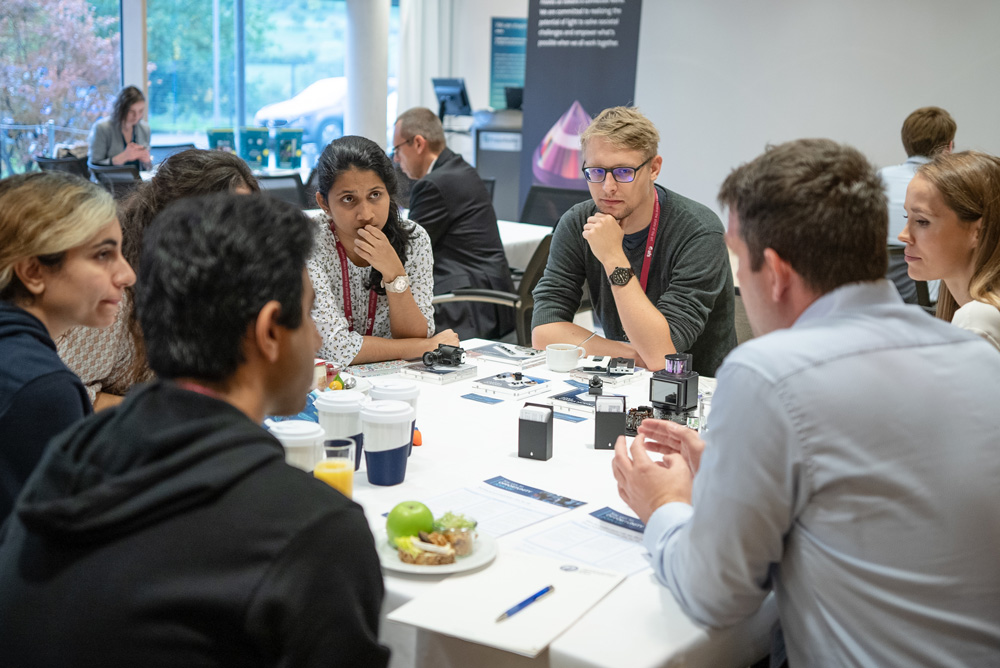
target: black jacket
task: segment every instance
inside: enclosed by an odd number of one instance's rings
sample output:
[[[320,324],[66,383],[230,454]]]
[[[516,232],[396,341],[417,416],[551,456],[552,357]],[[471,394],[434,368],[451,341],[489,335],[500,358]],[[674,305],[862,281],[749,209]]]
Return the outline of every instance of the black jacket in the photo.
[[[8,302],[0,300],[0,525],[8,515],[23,484],[37,464],[50,438],[92,411],[90,400],[80,380],[59,358],[55,345],[42,322],[26,311]]]
[[[496,215],[488,192],[477,172],[459,155],[446,148],[438,157],[429,173],[414,183],[410,195],[409,218],[423,226],[430,236],[434,257],[434,294],[448,293],[457,288],[484,288],[513,292],[513,285],[498,229]],[[513,329],[514,317],[512,308],[485,304],[451,303],[435,307],[435,323],[438,330],[453,328],[462,339],[474,337],[497,338]]]
[[[285,464],[281,444],[230,404],[165,383],[155,383],[135,391],[121,406],[96,415],[55,439],[24,490],[0,540],[0,666],[80,666],[386,666],[389,652],[376,641],[383,584],[373,539],[361,508],[322,482]]]

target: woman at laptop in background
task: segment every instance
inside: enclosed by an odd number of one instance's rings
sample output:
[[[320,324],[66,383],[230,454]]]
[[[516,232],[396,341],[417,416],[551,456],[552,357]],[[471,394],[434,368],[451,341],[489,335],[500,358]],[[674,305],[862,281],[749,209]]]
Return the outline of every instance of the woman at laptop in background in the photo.
[[[33,172],[0,180],[0,388],[0,526],[5,521],[24,482],[37,465],[50,438],[92,411],[81,382],[58,358],[55,343],[69,328],[81,325],[106,328],[114,322],[126,287],[133,284],[136,276],[121,254],[121,232],[112,198],[104,189],[79,177],[64,172]]]
[[[161,165],[151,180],[138,184],[128,197],[119,203],[119,216],[122,227],[123,240],[122,253],[138,273],[144,232],[156,215],[172,202],[181,198],[226,191],[246,194],[259,191],[258,183],[245,162],[237,156],[226,152],[191,149],[171,155]],[[144,353],[140,328],[132,303],[133,290],[128,289],[113,327],[100,330],[88,327],[73,329],[58,344],[59,356],[82,379],[96,411],[117,404],[132,385],[151,379]]]
[[[151,133],[148,125],[142,120],[146,112],[146,100],[141,91],[134,86],[127,86],[120,91],[115,100],[111,116],[100,120],[92,126],[89,138],[89,162],[96,165],[117,166],[131,165],[141,170],[151,168],[152,161],[149,150]]]
[[[965,152],[942,154],[919,168],[908,188],[905,201],[907,224],[898,238],[904,244],[909,276],[916,280],[942,279],[936,316],[983,337],[1000,351],[1000,158],[976,151]]]
[[[401,218],[396,200],[396,176],[391,160],[375,142],[359,136],[346,136],[333,141],[324,150],[317,164],[319,188],[315,198],[324,215],[317,217],[315,249],[307,266],[316,295],[313,318],[325,342],[319,353],[328,361],[340,366],[367,362],[415,358],[441,344],[459,345],[458,336],[450,329],[434,334],[433,305],[433,258],[429,236],[420,226]]]

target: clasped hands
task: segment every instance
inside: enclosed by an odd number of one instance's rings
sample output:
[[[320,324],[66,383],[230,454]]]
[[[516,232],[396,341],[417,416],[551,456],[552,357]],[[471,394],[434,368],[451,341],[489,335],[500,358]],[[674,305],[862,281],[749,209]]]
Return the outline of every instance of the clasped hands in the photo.
[[[615,447],[615,455],[612,463],[613,473],[618,484],[619,495],[639,517],[645,523],[659,506],[674,502],[691,503],[691,493],[694,476],[698,469],[705,444],[695,431],[676,423],[664,420],[646,419],[639,425],[638,434],[629,448],[624,436],[620,436]],[[651,458],[649,452],[662,455],[660,462]]]
[[[151,158],[149,148],[135,142],[129,142],[124,150],[125,162],[138,161],[145,164],[151,163]]]

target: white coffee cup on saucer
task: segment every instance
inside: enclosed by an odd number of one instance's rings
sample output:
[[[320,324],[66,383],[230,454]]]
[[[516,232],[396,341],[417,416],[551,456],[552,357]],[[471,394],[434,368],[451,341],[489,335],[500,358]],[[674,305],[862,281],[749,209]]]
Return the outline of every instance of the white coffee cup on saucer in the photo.
[[[587,355],[586,351],[583,347],[572,344],[560,343],[546,345],[546,362],[549,369],[558,372],[568,372],[576,368],[579,359]]]

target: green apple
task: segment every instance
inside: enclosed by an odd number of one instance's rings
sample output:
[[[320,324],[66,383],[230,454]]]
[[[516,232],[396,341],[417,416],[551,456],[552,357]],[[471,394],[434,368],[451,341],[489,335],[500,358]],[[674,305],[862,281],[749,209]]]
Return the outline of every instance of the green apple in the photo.
[[[407,536],[416,536],[420,531],[433,532],[434,518],[430,510],[425,504],[415,501],[405,501],[398,504],[389,512],[386,522],[386,530],[389,543],[394,546],[397,538]]]

